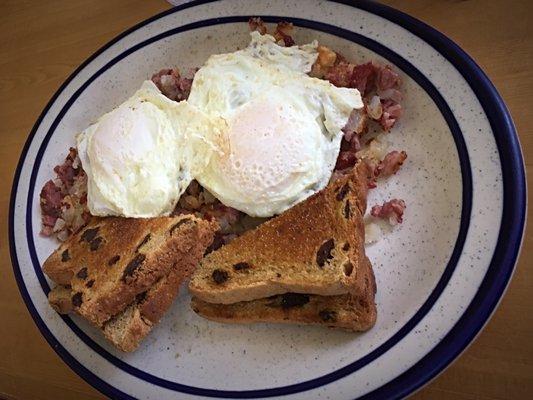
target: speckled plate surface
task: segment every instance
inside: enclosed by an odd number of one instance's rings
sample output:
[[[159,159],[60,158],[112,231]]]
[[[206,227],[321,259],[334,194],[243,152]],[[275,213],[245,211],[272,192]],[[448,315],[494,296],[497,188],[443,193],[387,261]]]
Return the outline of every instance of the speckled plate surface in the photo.
[[[54,349],[78,374],[111,398],[167,399],[205,397],[257,398],[288,395],[293,398],[399,398],[410,393],[435,376],[467,346],[492,314],[511,276],[521,243],[526,205],[524,171],[519,145],[510,116],[497,92],[478,66],[450,40],[421,22],[392,9],[369,2],[292,1],[227,1],[189,3],[154,17],[120,35],[85,62],[56,93],[36,123],[23,150],[13,186],[10,216],[11,257],[21,293],[38,327]],[[235,326],[207,322],[190,311],[185,289],[168,314],[134,354],[121,354],[108,345],[92,327],[75,317],[61,317],[50,308],[46,299],[50,283],[41,272],[41,265],[57,244],[40,236],[39,190],[73,143],[75,134],[104,112],[126,99],[151,74],[166,66],[197,67],[211,54],[231,51],[248,43],[247,17],[260,16],[269,23],[287,19],[297,26],[296,41],[302,43],[315,39],[359,62],[375,59],[394,65],[404,80],[405,116],[390,135],[391,147],[407,150],[410,158],[399,173],[371,193],[370,204],[392,197],[404,198],[408,206],[404,223],[367,249],[376,272],[378,319],[375,329],[360,335],[309,327],[265,325]]]

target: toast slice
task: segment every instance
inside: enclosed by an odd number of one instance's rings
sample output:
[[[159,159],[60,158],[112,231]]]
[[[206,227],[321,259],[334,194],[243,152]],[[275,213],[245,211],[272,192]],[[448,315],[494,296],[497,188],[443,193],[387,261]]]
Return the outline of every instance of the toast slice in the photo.
[[[191,305],[192,309],[201,316],[214,321],[229,323],[255,323],[259,322],[299,324],[310,325],[319,325],[353,331],[366,331],[374,326],[377,314],[374,299],[376,288],[373,272],[369,262],[365,269],[365,292],[358,297],[349,294],[330,296],[323,296],[294,293],[288,293],[251,301],[240,302],[232,304],[216,304],[205,302],[196,298],[192,298]]]
[[[144,293],[172,271],[177,274],[180,281],[190,276],[212,239],[217,224],[203,220],[190,215],[144,219],[112,218],[94,218],[85,228],[65,242],[45,261],[43,271],[58,284],[70,286],[72,304],[76,312],[100,328],[109,320],[132,304],[137,296]]]
[[[120,350],[127,352],[131,352],[135,350],[170,307],[177,295],[182,281],[181,274],[171,271],[168,276],[162,278],[146,292],[136,297],[135,301],[107,322],[100,328],[107,339]],[[72,301],[71,288],[58,285],[48,295],[49,301],[53,308],[60,314],[65,314],[75,311]]]
[[[365,261],[363,216],[366,208],[366,193],[370,171],[366,163],[359,163],[352,171],[329,184],[326,188],[278,216],[247,232],[204,258],[193,275],[189,284],[189,291],[198,299],[209,303],[226,304],[255,300],[286,293],[296,293],[332,296],[350,293],[357,298],[365,291],[364,274],[361,269]]]

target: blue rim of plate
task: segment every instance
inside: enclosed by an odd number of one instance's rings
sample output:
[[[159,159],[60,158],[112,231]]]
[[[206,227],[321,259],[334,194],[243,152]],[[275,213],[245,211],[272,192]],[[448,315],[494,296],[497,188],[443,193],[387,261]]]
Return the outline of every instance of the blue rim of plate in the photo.
[[[525,176],[520,148],[513,123],[503,101],[487,77],[469,56],[454,43],[442,34],[425,24],[401,12],[386,6],[366,1],[350,2],[336,0],[336,2],[350,5],[383,17],[405,28],[431,45],[459,70],[476,94],[489,120],[497,143],[502,169],[504,198],[502,222],[494,254],[484,279],[474,298],[458,322],[438,345],[407,371],[379,388],[367,394],[362,398],[400,398],[412,392],[434,377],[461,353],[482,328],[496,307],[510,279],[518,256],[525,220],[526,198]],[[39,329],[54,349],[72,369],[103,393],[116,398],[132,398],[125,393],[113,387],[93,374],[68,353],[52,335],[36,311],[26,290],[17,261],[14,243],[14,215],[15,197],[23,161],[36,130],[50,107],[70,81],[89,63],[113,44],[137,29],[169,14],[212,1],[213,0],[199,0],[168,10],[138,24],[118,36],[86,60],[64,83],[49,102],[37,121],[24,147],[15,174],[10,205],[9,232],[11,256],[18,285],[27,306]],[[236,397],[272,396],[308,390],[331,382],[324,382],[317,378],[318,383],[310,387],[304,383],[290,386],[303,385],[301,389],[277,392],[278,388],[256,391],[233,392],[209,390],[210,394],[187,391],[187,393],[211,396]],[[334,30],[345,30],[330,26]]]

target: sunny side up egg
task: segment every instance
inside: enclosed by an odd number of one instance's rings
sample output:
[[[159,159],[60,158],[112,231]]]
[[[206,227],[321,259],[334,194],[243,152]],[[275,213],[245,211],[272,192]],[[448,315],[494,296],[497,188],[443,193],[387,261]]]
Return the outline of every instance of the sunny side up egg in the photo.
[[[181,195],[195,176],[203,169],[209,160],[211,150],[205,139],[218,129],[211,124],[213,120],[185,102],[178,103],[165,97],[151,81],[145,81],[140,89],[130,98],[112,111],[104,115],[95,123],[78,135],[77,142],[78,153],[84,169],[88,177],[88,206],[91,214],[100,216],[151,217],[169,214],[174,208]]]
[[[328,82],[307,75],[317,57],[317,43],[302,46],[284,47],[278,46],[272,36],[251,32],[252,40],[248,47],[237,52],[211,56],[202,68],[196,73],[188,103],[203,111],[212,118],[220,118],[223,123],[218,125],[219,132],[210,136],[218,150],[212,156],[207,166],[195,177],[201,184],[226,205],[242,211],[251,216],[267,217],[280,213],[325,187],[329,180],[339,153],[342,131],[353,109],[363,108],[363,103],[360,94],[356,89],[338,88]]]
[[[196,74],[188,101],[174,102],[165,97],[151,81],[146,81],[134,95],[115,109],[102,117],[78,136],[78,153],[88,177],[88,206],[91,214],[100,216],[151,217],[169,214],[190,182],[195,178],[225,204],[253,216],[267,217],[280,213],[325,187],[329,180],[339,152],[342,132],[352,110],[364,107],[359,93],[356,89],[338,88],[326,81],[307,76],[317,57],[317,44],[288,47],[277,46],[273,37],[253,32],[250,46],[237,52],[212,56]]]

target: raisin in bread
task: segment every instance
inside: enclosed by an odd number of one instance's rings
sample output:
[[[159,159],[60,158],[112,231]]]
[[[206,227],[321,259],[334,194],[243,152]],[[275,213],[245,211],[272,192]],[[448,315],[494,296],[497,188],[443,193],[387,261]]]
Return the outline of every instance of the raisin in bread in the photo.
[[[65,242],[44,263],[43,270],[56,283],[70,286],[72,304],[76,312],[97,326],[103,326],[106,322],[129,306],[135,299],[173,271],[179,275],[180,280],[188,278],[203,255],[207,246],[211,243],[217,225],[192,216],[183,216],[142,219],[116,218],[95,218],[85,228]]]
[[[365,261],[363,214],[366,208],[366,195],[370,171],[366,163],[360,163],[348,174],[337,179],[321,191],[267,222],[235,239],[230,243],[205,256],[190,280],[189,291],[199,300],[211,303],[228,304],[259,299],[289,292],[330,296],[350,293],[357,297],[364,292],[364,274],[360,269]]]
[[[183,275],[177,271],[171,271],[168,275],[162,278],[147,291],[137,296],[132,304],[128,305],[125,309],[113,317],[100,328],[107,339],[120,350],[127,352],[134,351],[171,306],[179,291],[179,287],[183,280]],[[58,313],[63,314],[77,311],[72,303],[71,288],[59,285],[48,294],[49,302]]]
[[[374,326],[376,319],[376,307],[374,301],[374,296],[376,288],[372,268],[368,266],[365,273],[365,292],[358,297],[348,294],[329,296],[324,296],[295,293],[287,293],[257,300],[240,302],[229,304],[216,304],[205,302],[196,298],[192,298],[191,305],[192,309],[201,316],[214,321],[229,323],[255,323],[259,322],[319,325],[353,331],[366,331]]]

